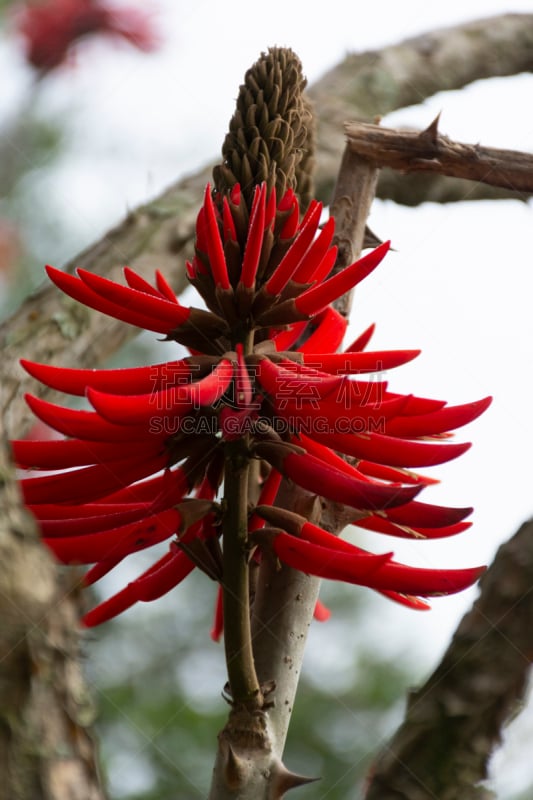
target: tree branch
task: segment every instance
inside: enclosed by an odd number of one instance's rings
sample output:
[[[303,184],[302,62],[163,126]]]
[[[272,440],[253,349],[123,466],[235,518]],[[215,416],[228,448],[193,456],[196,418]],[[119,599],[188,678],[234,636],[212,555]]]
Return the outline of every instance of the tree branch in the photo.
[[[426,800],[437,797],[441,800],[470,800],[493,797],[489,792],[478,784],[487,777],[487,766],[494,747],[500,742],[502,729],[523,702],[533,655],[533,520],[524,524],[510,541],[501,546],[492,565],[482,579],[480,597],[461,622],[443,659],[423,687],[410,694],[405,720],[375,764],[365,800]]]
[[[70,593],[76,580],[72,575],[59,577],[57,567],[40,541],[33,521],[21,505],[19,490],[10,467],[6,442],[0,443],[0,614],[0,800],[72,800],[83,797],[87,800],[105,800],[99,777],[94,744],[88,730],[94,716],[89,693],[83,679],[79,653],[78,602]]]
[[[403,173],[424,172],[455,177],[483,183],[528,194],[533,192],[533,155],[517,151],[491,148],[455,142],[437,132],[438,117],[427,129],[420,131],[390,129],[367,123],[354,122],[344,125],[350,150],[380,167],[385,166]]]
[[[427,98],[441,91],[457,90],[477,80],[529,72],[533,70],[533,14],[506,14],[426,33],[380,50],[350,55],[317,82],[309,91],[317,110],[318,124],[318,171],[315,180],[321,196],[328,196],[333,186],[334,175],[344,144],[341,133],[344,122],[350,119],[371,121],[394,110],[421,103]]]

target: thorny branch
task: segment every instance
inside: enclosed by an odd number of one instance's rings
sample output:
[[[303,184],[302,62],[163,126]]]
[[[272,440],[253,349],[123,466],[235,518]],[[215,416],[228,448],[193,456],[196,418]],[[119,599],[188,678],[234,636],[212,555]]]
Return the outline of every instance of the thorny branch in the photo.
[[[456,142],[438,133],[438,116],[424,131],[395,130],[368,123],[352,122],[344,125],[350,150],[380,167],[389,167],[401,173],[419,172],[443,175],[475,181],[525,194],[533,193],[533,154],[510,150],[492,148]]]

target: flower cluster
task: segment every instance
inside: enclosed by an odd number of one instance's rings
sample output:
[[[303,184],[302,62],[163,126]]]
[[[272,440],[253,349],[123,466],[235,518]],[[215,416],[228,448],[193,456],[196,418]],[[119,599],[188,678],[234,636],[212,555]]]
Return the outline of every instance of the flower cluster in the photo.
[[[18,28],[25,41],[27,61],[37,70],[45,72],[55,68],[64,63],[72,46],[87,36],[97,34],[109,35],[123,40],[144,51],[150,51],[156,46],[157,40],[146,13],[133,8],[115,8],[108,6],[104,0],[43,0],[39,2],[29,2],[23,6],[17,17]]]
[[[419,539],[451,536],[467,529],[471,508],[451,508],[419,502],[417,495],[434,480],[411,470],[440,464],[461,455],[470,445],[448,441],[449,431],[470,422],[486,409],[491,398],[458,406],[418,396],[394,393],[372,374],[404,364],[419,353],[414,350],[366,351],[372,328],[339,353],[347,322],[330,304],[365,278],[382,261],[390,244],[384,243],[342,271],[335,272],[334,219],[320,227],[321,204],[313,200],[301,220],[298,200],[291,189],[281,197],[261,183],[249,210],[237,185],[225,195],[207,190],[197,219],[195,253],[187,275],[205,302],[206,309],[183,307],[159,271],[153,286],[129,268],[124,268],[125,286],[79,268],[76,277],[48,266],[49,277],[62,291],[85,305],[133,325],[153,331],[188,348],[189,356],[153,366],[112,370],[67,369],[22,361],[28,373],[52,389],[87,398],[93,410],[73,410],[27,395],[27,402],[37,417],[65,437],[55,441],[15,441],[12,448],[19,467],[53,472],[21,480],[25,501],[38,521],[44,541],[61,562],[92,564],[85,582],[97,580],[130,554],[170,539],[169,550],[136,580],[85,616],[86,625],[98,624],[140,601],[154,600],[178,584],[197,566],[225,585],[219,537],[229,501],[218,497],[240,466],[256,460],[262,464],[259,499],[249,512],[246,559],[274,553],[280,563],[313,575],[365,585],[415,609],[428,607],[421,597],[458,592],[476,581],[482,569],[417,569],[394,562],[391,553],[374,555],[329,533],[300,516],[275,504],[281,480],[291,481],[303,491],[350,509],[352,522],[369,531]]]

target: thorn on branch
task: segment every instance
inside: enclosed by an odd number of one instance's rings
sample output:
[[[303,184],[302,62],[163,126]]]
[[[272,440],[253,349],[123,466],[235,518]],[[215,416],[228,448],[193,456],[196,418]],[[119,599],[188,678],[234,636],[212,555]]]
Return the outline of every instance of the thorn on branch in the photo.
[[[420,132],[418,137],[420,141],[426,143],[430,143],[436,146],[438,143],[438,126],[440,121],[441,111],[437,115],[427,128]]]
[[[225,742],[224,751],[224,756],[225,760],[224,767],[224,777],[227,788],[232,791],[240,789],[244,784],[245,774],[244,763],[242,759],[237,756],[229,742]]]
[[[292,789],[318,781],[321,777],[316,777],[312,778],[296,774],[291,772],[284,766],[282,762],[278,761],[272,768],[272,793],[268,796],[273,800],[281,800],[284,796],[286,792]]]

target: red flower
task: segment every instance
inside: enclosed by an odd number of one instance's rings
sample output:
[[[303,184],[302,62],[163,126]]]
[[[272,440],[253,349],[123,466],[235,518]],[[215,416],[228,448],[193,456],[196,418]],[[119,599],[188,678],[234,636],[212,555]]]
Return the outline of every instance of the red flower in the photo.
[[[131,324],[159,333],[191,349],[188,357],[155,366],[115,370],[64,369],[21,361],[27,372],[53,389],[88,398],[93,411],[67,409],[29,395],[27,401],[38,418],[66,437],[58,441],[16,441],[12,450],[21,468],[55,470],[52,474],[21,480],[25,500],[39,522],[44,540],[61,562],[93,563],[86,582],[95,581],[129,554],[170,538],[170,551],[122,591],[90,612],[84,620],[90,626],[113,616],[140,600],[153,600],[179,583],[196,566],[222,582],[222,562],[218,538],[224,506],[216,502],[230,446],[242,439],[247,457],[259,459],[271,469],[249,521],[249,547],[273,551],[281,562],[314,575],[366,585],[416,609],[428,607],[417,597],[457,592],[475,582],[482,569],[442,570],[416,569],[393,562],[391,554],[371,555],[274,504],[282,476],[311,493],[353,509],[353,522],[365,529],[403,537],[432,538],[448,536],[465,531],[471,508],[446,508],[414,499],[435,480],[411,471],[412,467],[439,465],[463,453],[470,445],[447,442],[448,432],[474,419],[488,407],[491,398],[451,408],[441,401],[390,392],[387,383],[360,375],[399,366],[419,354],[412,350],[364,352],[372,331],[365,331],[346,351],[337,354],[347,323],[328,303],[356,285],[377,266],[389,248],[388,242],[334,275],[333,220],[318,230],[322,206],[314,201],[300,223],[297,199],[290,190],[279,200],[263,186],[257,187],[250,215],[236,186],[228,197],[212,196],[209,186],[197,220],[195,257],[187,267],[189,278],[204,299],[208,310],[182,307],[162,275],[156,272],[155,287],[126,267],[124,286],[80,269],[77,278],[49,267],[48,275],[64,292],[86,305]],[[220,604],[212,636],[219,637],[222,627]]]
[[[104,0],[37,0],[37,2],[27,2],[17,16],[18,28],[25,41],[27,62],[43,73],[55,68],[65,62],[69,51],[79,40],[93,34],[107,34],[127,41],[141,50],[148,51],[153,50],[157,44],[157,38],[151,26],[149,15],[134,8],[115,8],[108,6]]]

